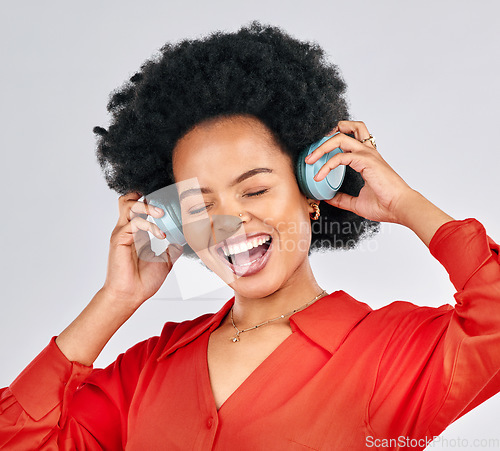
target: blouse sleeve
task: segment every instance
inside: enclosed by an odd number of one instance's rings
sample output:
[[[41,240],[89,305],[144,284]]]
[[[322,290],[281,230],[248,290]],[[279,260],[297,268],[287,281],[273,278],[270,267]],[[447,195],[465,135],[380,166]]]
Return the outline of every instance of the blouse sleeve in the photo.
[[[438,436],[450,423],[500,391],[500,267],[499,246],[487,234],[482,224],[473,217],[463,220],[453,220],[442,225],[433,236],[429,245],[429,251],[445,268],[455,289],[456,306],[444,305],[438,308],[420,307],[398,300],[394,316],[395,329],[379,362],[376,382],[367,411],[367,423],[374,434],[384,437],[405,435],[409,437]]]
[[[137,344],[122,354],[110,365],[104,369],[98,369],[69,361],[59,349],[53,337],[48,345],[23,371],[10,386],[0,390],[0,449],[60,449],[64,450],[85,449],[90,450],[121,449],[124,438],[128,407],[142,367],[158,339],[154,337]]]

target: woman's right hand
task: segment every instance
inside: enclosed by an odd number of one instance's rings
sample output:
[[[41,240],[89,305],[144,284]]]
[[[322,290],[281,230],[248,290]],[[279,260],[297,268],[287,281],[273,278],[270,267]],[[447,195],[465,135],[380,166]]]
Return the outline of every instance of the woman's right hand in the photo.
[[[116,226],[111,235],[106,279],[102,290],[108,293],[115,299],[134,310],[158,291],[175,262],[183,252],[182,245],[170,244],[165,251],[157,256],[151,249],[148,231],[163,240],[165,236],[156,224],[147,221],[147,214],[159,219],[165,212],[159,212],[153,206],[137,200],[142,196],[137,193],[133,192],[119,197],[119,218]]]

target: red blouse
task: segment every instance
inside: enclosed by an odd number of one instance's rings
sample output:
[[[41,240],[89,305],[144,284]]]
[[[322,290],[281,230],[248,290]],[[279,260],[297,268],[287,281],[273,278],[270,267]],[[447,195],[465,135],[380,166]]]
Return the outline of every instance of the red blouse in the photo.
[[[136,344],[105,369],[95,369],[67,360],[53,340],[8,387],[0,390],[0,448],[19,450],[35,449],[184,450],[337,450],[383,449],[397,449],[397,442],[413,440],[412,449],[422,449],[452,422],[500,390],[500,266],[499,247],[487,234],[482,224],[473,218],[447,222],[437,230],[429,245],[430,252],[446,269],[457,291],[455,306],[421,307],[405,301],[397,301],[375,310],[341,290],[322,298],[307,308],[290,316],[291,334],[258,366],[217,411],[210,385],[207,362],[208,336],[220,323],[234,302],[234,296],[217,312],[179,323],[167,321],[160,335]]]

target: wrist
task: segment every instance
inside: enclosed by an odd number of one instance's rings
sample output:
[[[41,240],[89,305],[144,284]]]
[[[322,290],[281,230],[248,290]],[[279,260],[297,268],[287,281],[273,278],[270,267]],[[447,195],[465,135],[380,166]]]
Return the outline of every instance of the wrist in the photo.
[[[129,295],[117,292],[103,285],[103,286],[96,294],[96,298],[98,302],[108,306],[118,311],[122,311],[125,313],[130,312],[131,314],[135,312],[145,300],[139,300]]]
[[[133,298],[119,296],[114,292],[103,287],[96,293],[90,303],[100,310],[108,312],[108,318],[113,318],[118,321],[122,319],[125,321],[137,310],[142,303],[136,302]]]
[[[410,188],[402,195],[401,195],[397,203],[394,213],[395,220],[394,222],[410,228],[414,218],[414,216],[418,214],[419,209],[429,202],[421,193],[411,188]]]
[[[67,358],[68,360],[78,362],[89,367],[93,363],[109,340],[114,334],[127,320],[134,313],[137,308],[122,302],[118,302],[108,291],[100,289],[95,295],[90,302],[75,320],[65,329],[60,333],[56,339],[56,343],[61,351]]]
[[[455,219],[440,209],[426,198],[419,192],[412,189],[403,196],[398,204],[399,206],[396,222],[409,228],[428,246],[432,237],[439,227],[445,223]]]

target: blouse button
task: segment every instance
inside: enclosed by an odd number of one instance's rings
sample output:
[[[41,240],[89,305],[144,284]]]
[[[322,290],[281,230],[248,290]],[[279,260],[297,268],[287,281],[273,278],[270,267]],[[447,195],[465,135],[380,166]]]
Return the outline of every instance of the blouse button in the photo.
[[[213,423],[213,419],[211,418],[210,417],[207,421],[207,424],[208,428],[211,428]]]

